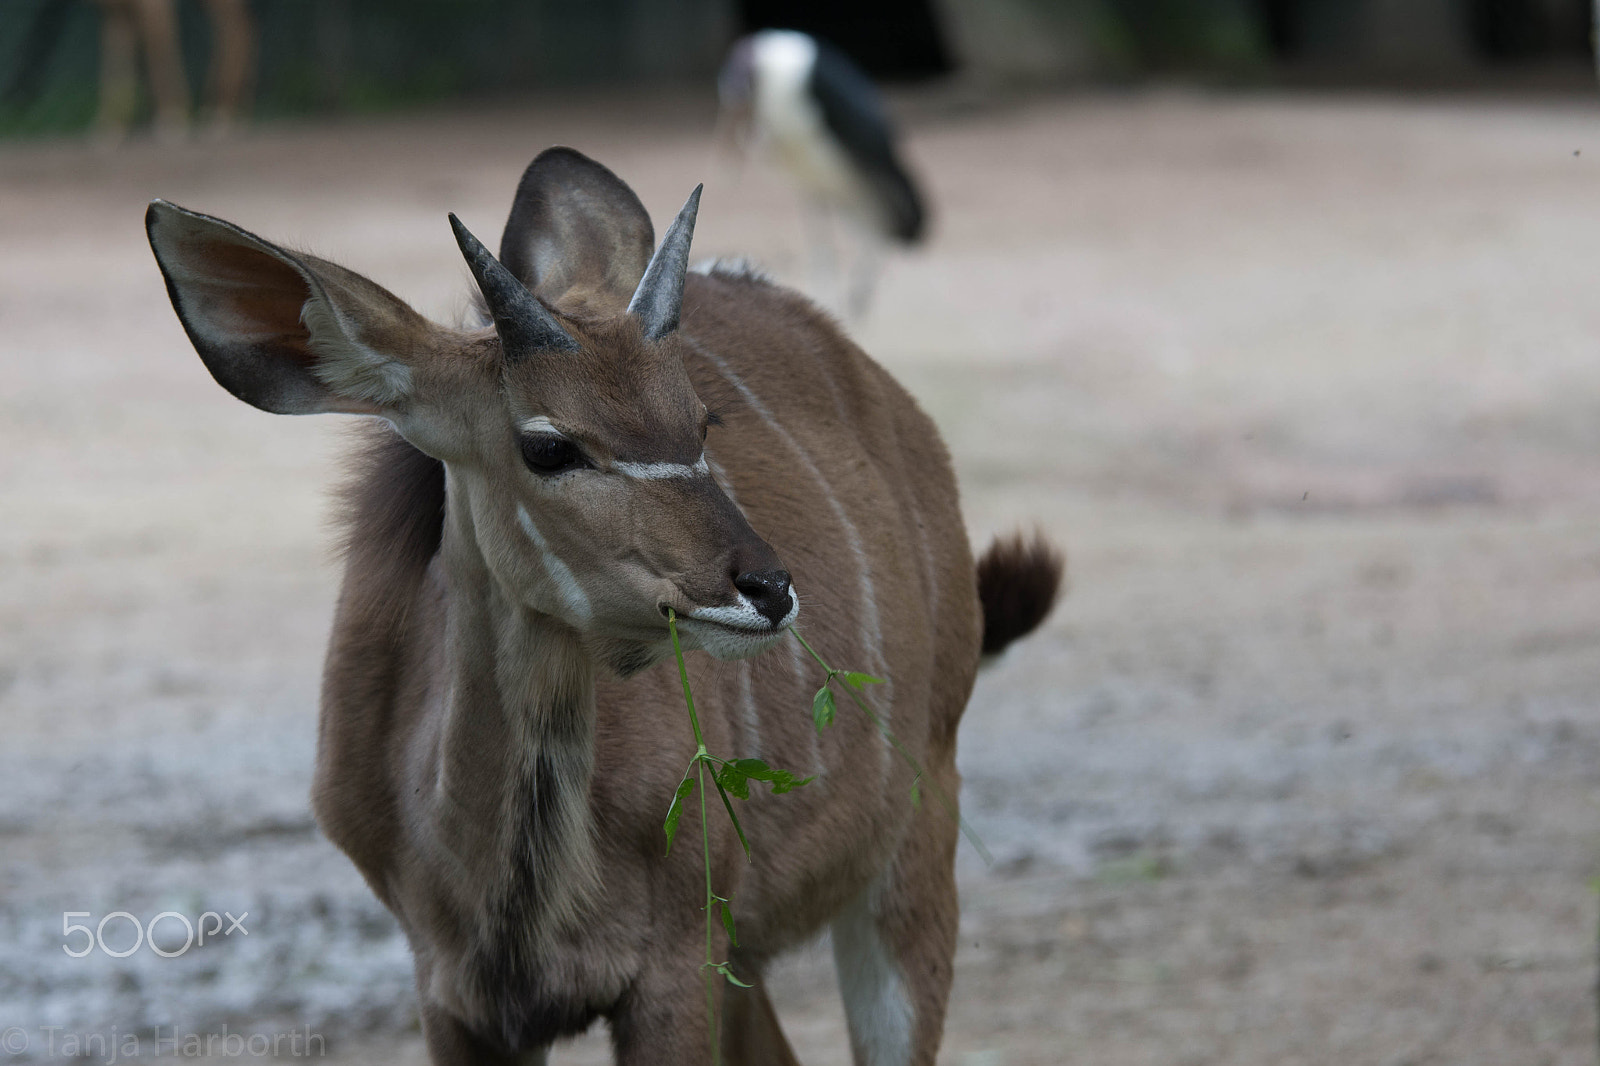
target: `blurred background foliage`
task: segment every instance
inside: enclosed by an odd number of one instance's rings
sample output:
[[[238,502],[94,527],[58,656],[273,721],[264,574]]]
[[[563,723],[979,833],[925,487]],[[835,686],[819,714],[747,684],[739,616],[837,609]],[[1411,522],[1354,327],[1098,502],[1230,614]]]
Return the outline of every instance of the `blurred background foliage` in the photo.
[[[258,59],[248,118],[390,111],[461,98],[512,97],[541,89],[646,82],[706,83],[735,36],[766,25],[804,29],[833,40],[880,78],[899,81],[953,76],[986,87],[1048,83],[1123,83],[1154,76],[1255,83],[1312,78],[1350,83],[1461,84],[1511,68],[1578,75],[1591,60],[1591,7],[1586,0],[816,0],[251,0]],[[96,114],[103,14],[97,0],[5,0],[0,3],[0,137],[35,136],[88,130]],[[175,0],[184,65],[193,98],[199,100],[211,53],[211,29],[200,0]]]

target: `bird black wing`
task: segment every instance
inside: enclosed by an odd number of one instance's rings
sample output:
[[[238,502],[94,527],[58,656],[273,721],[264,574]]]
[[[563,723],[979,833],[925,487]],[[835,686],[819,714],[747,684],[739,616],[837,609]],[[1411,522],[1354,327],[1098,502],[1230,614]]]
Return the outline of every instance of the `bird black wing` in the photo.
[[[880,94],[868,76],[838,49],[819,40],[809,86],[827,127],[866,180],[878,204],[886,230],[897,239],[913,244],[922,238],[926,213],[917,186],[899,159],[894,145],[894,128],[884,108]]]

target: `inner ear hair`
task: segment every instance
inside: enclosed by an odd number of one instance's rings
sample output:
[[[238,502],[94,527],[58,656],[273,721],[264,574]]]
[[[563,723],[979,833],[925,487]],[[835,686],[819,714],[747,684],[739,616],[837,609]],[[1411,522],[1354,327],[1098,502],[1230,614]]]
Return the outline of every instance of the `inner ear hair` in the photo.
[[[290,252],[225,221],[156,200],[146,212],[146,231],[177,315],[200,357],[219,384],[241,400],[273,413],[292,414],[331,412],[384,415],[411,393],[412,375],[407,358],[423,350],[437,328],[386,290],[358,274],[312,256]]]
[[[499,259],[531,292],[566,313],[608,316],[623,313],[647,266],[655,246],[650,217],[634,191],[609,169],[570,148],[558,147],[543,151],[529,166],[520,181],[502,238]]]

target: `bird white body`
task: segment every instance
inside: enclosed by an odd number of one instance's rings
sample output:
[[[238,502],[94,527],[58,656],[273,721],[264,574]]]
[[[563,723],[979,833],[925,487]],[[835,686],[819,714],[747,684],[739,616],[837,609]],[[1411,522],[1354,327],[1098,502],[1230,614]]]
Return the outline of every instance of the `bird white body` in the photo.
[[[855,210],[862,200],[861,183],[852,164],[827,131],[822,113],[807,87],[818,51],[814,39],[796,31],[768,30],[754,35],[754,68],[753,131],[759,147],[786,173],[807,196],[836,208]]]
[[[763,30],[736,43],[718,81],[728,131],[742,138],[744,147],[765,158],[791,182],[804,202],[816,294],[838,287],[838,301],[826,300],[854,319],[864,315],[875,286],[881,249],[888,243],[911,244],[920,239],[925,216],[915,184],[895,154],[893,127],[869,78],[843,54],[805,34],[790,30]],[[856,237],[857,252],[848,280],[837,270],[831,219],[842,218]]]

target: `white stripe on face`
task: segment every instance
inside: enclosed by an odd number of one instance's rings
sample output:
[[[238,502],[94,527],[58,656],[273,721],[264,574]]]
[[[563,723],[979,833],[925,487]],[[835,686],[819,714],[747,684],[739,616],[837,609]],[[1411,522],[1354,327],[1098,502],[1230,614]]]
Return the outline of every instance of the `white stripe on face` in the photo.
[[[520,430],[525,433],[542,433],[565,437],[564,433],[555,427],[553,423],[546,416],[536,416],[524,420],[518,424]]]
[[[614,461],[610,466],[611,471],[636,480],[654,480],[683,479],[709,475],[710,469],[703,453],[694,464],[685,464],[660,462],[648,463]],[[545,416],[533,416],[517,424],[520,431],[526,434],[544,434],[570,439]]]
[[[627,477],[642,480],[660,480],[697,477],[709,474],[709,467],[703,454],[694,464],[613,462],[610,469]]]
[[[577,622],[586,622],[592,614],[592,608],[589,598],[580,585],[570,567],[555,554],[523,505],[518,504],[517,515],[522,529],[539,550],[545,571],[563,604]]]

